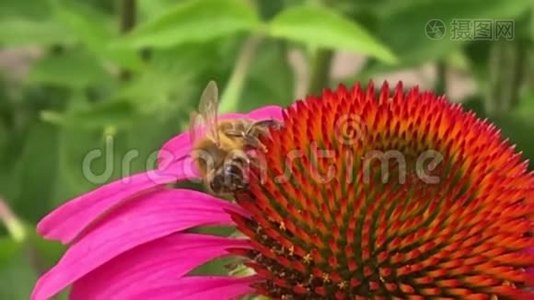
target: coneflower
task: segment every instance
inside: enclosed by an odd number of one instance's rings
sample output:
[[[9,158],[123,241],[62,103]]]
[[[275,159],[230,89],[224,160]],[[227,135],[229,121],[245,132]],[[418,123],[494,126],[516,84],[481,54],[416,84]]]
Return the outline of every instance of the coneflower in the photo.
[[[297,102],[283,111],[271,107],[252,114],[251,119],[277,118],[284,124],[261,141],[268,151],[260,157],[260,164],[250,169],[248,189],[235,194],[235,202],[224,201],[200,192],[166,187],[165,183],[184,179],[185,158],[192,149],[188,134],[182,134],[163,147],[163,153],[180,159],[167,160],[156,176],[138,175],[125,182],[113,183],[65,204],[44,219],[37,228],[44,236],[71,244],[63,258],[36,284],[32,299],[46,299],[72,284],[71,299],[229,299],[247,295],[260,295],[279,299],[533,299],[534,274],[530,270],[534,264],[532,229],[534,190],[534,176],[527,171],[527,164],[508,142],[503,140],[495,127],[430,92],[420,92],[414,88],[405,93],[400,83],[392,93],[385,84],[377,94],[371,84],[364,90],[358,84],[349,91],[343,87]],[[204,263],[225,256],[237,258],[250,270],[249,275],[207,276],[192,275],[191,271]],[[208,225],[235,226],[240,233],[239,237],[224,237],[185,232],[189,229]]]

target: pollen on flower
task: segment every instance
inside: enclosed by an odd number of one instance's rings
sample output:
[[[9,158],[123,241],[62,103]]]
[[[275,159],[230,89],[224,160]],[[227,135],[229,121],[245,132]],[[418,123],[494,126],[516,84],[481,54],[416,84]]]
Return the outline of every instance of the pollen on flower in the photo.
[[[527,165],[491,124],[429,92],[420,92],[415,88],[404,93],[401,83],[391,93],[387,83],[376,94],[372,84],[365,89],[357,85],[350,90],[343,87],[295,103],[284,112],[284,126],[261,140],[268,150],[260,168],[252,168],[249,189],[236,194],[236,202],[250,214],[246,217],[235,214],[233,218],[241,232],[250,238],[252,249],[246,252],[247,265],[254,269],[260,279],[254,286],[258,294],[279,299],[419,299],[433,297],[439,298],[502,299],[534,299],[528,288],[534,285],[534,275],[528,271],[534,264],[532,228],[534,212],[533,199],[534,175],[527,173]]]

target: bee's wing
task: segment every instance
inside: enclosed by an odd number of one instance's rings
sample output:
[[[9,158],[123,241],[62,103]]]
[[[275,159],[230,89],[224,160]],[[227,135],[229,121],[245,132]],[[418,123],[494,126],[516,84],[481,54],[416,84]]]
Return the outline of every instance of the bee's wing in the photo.
[[[190,121],[189,128],[190,138],[192,145],[193,143],[194,145],[198,138],[202,136],[202,132],[201,131],[204,124],[203,118],[200,114],[196,112],[192,112],[190,115]]]
[[[202,93],[199,105],[199,111],[206,126],[210,137],[214,139],[217,144],[219,143],[219,136],[217,128],[218,124],[218,89],[216,84],[214,81],[210,81]]]

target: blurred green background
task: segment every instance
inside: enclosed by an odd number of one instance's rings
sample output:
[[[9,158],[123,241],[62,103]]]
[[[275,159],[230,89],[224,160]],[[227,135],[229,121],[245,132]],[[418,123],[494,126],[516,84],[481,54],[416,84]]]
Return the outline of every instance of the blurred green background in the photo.
[[[152,167],[153,154],[167,139],[186,128],[190,112],[196,108],[202,89],[211,78],[219,83],[222,111],[245,111],[267,104],[287,105],[297,98],[345,83],[389,80],[392,85],[402,79],[407,87],[415,85],[441,93],[495,122],[528,159],[534,157],[534,3],[530,0],[328,0],[318,1],[262,0],[82,0],[60,1],[0,0],[0,192],[1,196],[0,215],[5,220],[0,226],[0,299],[27,299],[37,276],[52,265],[61,254],[62,246],[38,238],[33,229],[37,221],[60,203],[110,180]],[[89,171],[81,168],[88,153],[103,153],[102,157],[94,160]],[[123,158],[133,154],[129,170],[122,165]]]

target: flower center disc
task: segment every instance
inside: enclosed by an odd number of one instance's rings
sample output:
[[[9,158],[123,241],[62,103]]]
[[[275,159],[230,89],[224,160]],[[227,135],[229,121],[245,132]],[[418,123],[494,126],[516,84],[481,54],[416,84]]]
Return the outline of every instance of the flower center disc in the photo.
[[[260,160],[260,167],[252,169],[249,189],[236,195],[237,202],[251,214],[249,218],[234,216],[238,229],[251,239],[253,250],[247,251],[248,265],[255,270],[260,279],[255,287],[258,294],[280,299],[425,299],[429,298],[466,299],[534,299],[526,287],[533,285],[534,278],[527,270],[534,265],[534,257],[529,250],[534,246],[530,230],[533,224],[533,176],[526,171],[526,165],[512,147],[503,141],[494,127],[431,93],[421,93],[415,88],[404,94],[401,84],[390,94],[387,84],[376,95],[371,84],[366,90],[356,86],[349,92],[343,86],[334,91],[327,91],[319,98],[310,98],[296,103],[284,112],[284,126],[263,140],[268,152]]]

